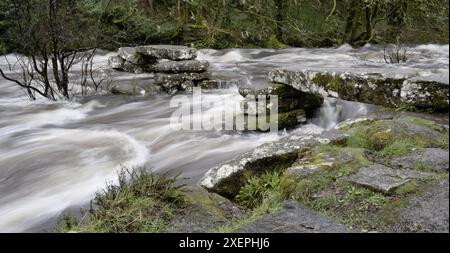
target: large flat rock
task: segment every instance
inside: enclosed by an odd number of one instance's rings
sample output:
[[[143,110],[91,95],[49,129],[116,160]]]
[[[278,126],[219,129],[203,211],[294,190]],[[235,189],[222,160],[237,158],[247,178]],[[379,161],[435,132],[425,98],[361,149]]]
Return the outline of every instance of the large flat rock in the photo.
[[[209,64],[207,61],[187,60],[185,61],[167,61],[159,62],[149,66],[147,70],[149,72],[162,72],[170,73],[193,72],[204,72],[208,70]]]
[[[263,218],[259,219],[243,228],[240,232],[247,233],[348,233],[353,232],[343,225],[334,222],[320,214],[305,207],[292,200],[284,202],[282,209],[272,214],[266,215]]]
[[[449,151],[447,150],[435,148],[429,148],[422,151],[411,154],[401,157],[393,159],[391,163],[394,166],[406,169],[415,169],[419,166],[430,170],[436,172],[442,172],[449,171]]]
[[[398,169],[398,170],[390,168],[380,164],[375,164],[370,166],[361,168],[357,173],[344,178],[343,180],[376,190],[384,193],[388,193],[402,185],[403,185],[409,182],[413,179],[425,177],[430,175],[429,173],[419,172],[420,171]]]
[[[290,167],[298,158],[298,152],[309,145],[328,143],[338,143],[349,136],[338,130],[331,130],[320,134],[311,134],[295,132],[287,136],[276,141],[264,144],[251,151],[245,153],[224,164],[215,167],[209,170],[200,181],[200,185],[208,190],[229,198],[236,196],[241,188],[246,182],[246,177],[243,175],[258,175],[266,171],[271,171],[279,169],[284,169]]]
[[[303,92],[315,93],[325,96],[340,98],[346,100],[373,104],[391,107],[401,107],[406,105],[421,108],[439,110],[448,110],[449,106],[449,88],[448,73],[438,73],[425,76],[418,76],[418,74],[413,72],[404,72],[398,71],[402,74],[395,73],[396,67],[391,69],[384,69],[382,71],[375,69],[371,72],[367,70],[343,70],[338,68],[327,70],[301,69],[291,68],[273,70],[269,74],[269,78],[272,82],[285,84],[293,87]]]
[[[190,48],[185,46],[165,45],[148,45],[136,47],[136,51],[140,54],[144,55],[158,59],[167,59],[176,61],[185,60],[191,60],[197,58],[197,50],[194,48]]]

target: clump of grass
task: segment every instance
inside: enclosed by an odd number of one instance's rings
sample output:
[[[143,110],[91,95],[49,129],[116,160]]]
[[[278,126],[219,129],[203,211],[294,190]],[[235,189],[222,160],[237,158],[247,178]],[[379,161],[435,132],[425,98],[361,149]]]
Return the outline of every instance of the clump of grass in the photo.
[[[254,208],[261,205],[263,202],[264,198],[268,196],[272,192],[280,192],[281,178],[281,173],[276,171],[274,172],[267,172],[260,176],[254,176],[249,178],[245,186],[241,188],[240,192],[236,197],[236,201],[240,204],[246,207],[250,208]]]
[[[371,206],[378,209],[382,208],[386,203],[387,201],[386,197],[381,193],[371,192],[368,198],[364,200],[364,210],[366,210]]]
[[[157,232],[164,231],[172,218],[176,209],[181,205],[182,201],[178,188],[173,186],[176,177],[170,178],[166,175],[154,175],[143,168],[135,170],[131,171],[125,169],[120,172],[118,176],[118,184],[108,184],[102,192],[97,193],[94,199],[91,203],[91,208],[85,214],[86,220],[82,220],[78,222],[72,218],[65,216],[61,220],[56,231],[99,232],[121,233],[134,232]]]
[[[367,137],[367,126],[357,126],[347,140],[347,146],[357,148],[361,148],[365,149],[369,148],[370,143]]]
[[[418,147],[418,143],[411,139],[399,139],[394,141],[390,144],[378,152],[378,155],[385,158],[396,157],[405,155],[417,149]]]
[[[350,135],[347,140],[347,146],[351,147],[358,148],[368,149],[376,151],[380,150],[390,143],[392,137],[391,130],[382,122],[374,122],[370,125],[360,125],[355,128]]]

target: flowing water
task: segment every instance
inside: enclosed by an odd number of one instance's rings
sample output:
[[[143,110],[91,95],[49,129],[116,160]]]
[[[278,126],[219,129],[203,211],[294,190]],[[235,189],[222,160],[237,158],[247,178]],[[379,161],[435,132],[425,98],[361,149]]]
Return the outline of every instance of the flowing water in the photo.
[[[31,102],[24,97],[24,92],[11,83],[0,78],[0,232],[42,231],[51,227],[61,212],[70,208],[78,208],[87,204],[106,183],[115,181],[118,170],[123,167],[145,166],[154,171],[182,172],[180,178],[183,183],[194,184],[209,169],[266,142],[276,140],[287,133],[249,133],[210,131],[177,131],[170,128],[170,117],[176,108],[170,108],[170,97],[162,95],[146,97],[133,97],[101,95],[71,101],[53,102],[42,100]],[[293,66],[323,68],[339,66],[343,68],[373,66],[388,68],[382,61],[382,49],[370,46],[358,49],[343,46],[336,49],[296,49],[274,50],[253,49],[201,50],[198,58],[210,61],[212,75],[237,77],[246,85],[267,86],[267,71],[282,66]],[[364,115],[370,107],[366,105],[328,99],[317,113],[317,117],[294,131],[312,131],[317,132],[334,127],[339,121]],[[448,46],[425,45],[411,48],[412,59],[406,64],[396,67],[399,72],[413,70],[424,75],[448,72]],[[242,100],[235,86],[226,89],[209,91],[203,94],[203,100],[210,101],[224,99],[238,103]],[[131,82],[137,80],[135,75],[122,73],[116,82]],[[105,66],[110,52],[96,57],[96,65]],[[223,108],[208,108],[203,115],[211,115]],[[6,68],[6,61],[1,58],[0,67]],[[193,114],[194,120],[201,120],[201,116]],[[138,80],[147,80],[145,75]],[[15,56],[9,54],[10,61]]]

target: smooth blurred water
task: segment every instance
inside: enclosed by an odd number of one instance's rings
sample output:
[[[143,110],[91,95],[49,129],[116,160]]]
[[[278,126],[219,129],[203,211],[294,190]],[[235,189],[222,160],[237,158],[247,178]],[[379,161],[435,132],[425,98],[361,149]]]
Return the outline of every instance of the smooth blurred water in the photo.
[[[32,102],[24,98],[24,92],[12,83],[0,79],[0,232],[39,231],[55,221],[66,208],[83,206],[94,197],[95,192],[104,187],[106,182],[114,182],[119,168],[145,166],[154,171],[170,171],[181,174],[182,183],[194,184],[209,169],[266,142],[276,140],[286,133],[250,133],[207,131],[176,131],[169,128],[170,116],[176,108],[170,108],[170,97],[163,95],[144,97],[132,97],[101,95],[72,101],[50,102],[42,99]],[[289,49],[281,50],[253,49],[201,50],[198,58],[210,61],[212,75],[239,76],[246,85],[267,86],[267,72],[277,67],[290,66],[325,68],[338,65],[342,68],[367,65],[388,68],[382,61],[382,49],[370,46],[358,50],[345,46],[335,49]],[[321,131],[335,126],[337,122],[364,115],[368,107],[362,104],[345,102],[328,99],[323,108],[318,111],[317,117],[295,131]],[[448,71],[448,46],[425,45],[410,49],[415,56],[409,63],[396,67],[399,71],[412,70],[425,74]],[[209,91],[203,94],[203,99],[211,101],[226,99],[238,103],[242,100],[236,86],[227,89]],[[133,74],[118,73],[115,82],[134,82],[137,77]],[[111,52],[95,57],[97,66],[105,66]],[[208,108],[205,113],[212,116],[221,108]],[[0,56],[0,67],[6,68],[6,61]],[[193,114],[194,120],[201,120],[200,115]],[[139,81],[152,78],[141,75]],[[8,55],[12,61],[15,55]]]

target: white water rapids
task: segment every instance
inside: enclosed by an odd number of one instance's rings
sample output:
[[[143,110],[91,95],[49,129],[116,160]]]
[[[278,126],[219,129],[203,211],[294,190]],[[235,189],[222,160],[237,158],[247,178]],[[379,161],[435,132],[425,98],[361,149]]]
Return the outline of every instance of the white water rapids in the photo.
[[[175,108],[169,108],[170,96],[132,97],[101,95],[75,101],[52,102],[41,100],[31,102],[24,97],[24,92],[15,85],[0,78],[0,232],[44,231],[52,226],[59,215],[65,210],[72,208],[76,210],[90,201],[98,190],[110,181],[114,182],[121,167],[145,166],[154,171],[166,171],[181,172],[182,183],[195,183],[209,169],[257,146],[279,138],[284,134],[264,133],[237,133],[210,131],[174,131],[169,127],[170,117]],[[388,67],[382,60],[382,49],[369,46],[359,49],[352,49],[346,46],[335,49],[296,49],[274,50],[253,49],[201,50],[198,58],[211,61],[210,71],[215,75],[228,75],[237,76],[245,81],[247,85],[266,86],[268,71],[281,66],[320,67],[326,68],[331,66],[350,67],[355,65]],[[364,115],[367,111],[367,106],[356,103],[342,103],[329,99],[318,112],[317,117],[294,131],[318,131],[335,126],[339,121]],[[448,71],[448,46],[425,45],[411,48],[411,60],[397,69],[413,69],[424,75],[434,72]],[[222,98],[241,102],[236,86],[227,89],[208,91],[203,98],[212,101]],[[106,65],[109,54],[96,56],[97,65]],[[120,80],[127,81],[133,80],[134,75],[122,73]],[[221,108],[210,108],[205,114],[213,114]],[[6,68],[6,61],[0,58],[0,67]]]

